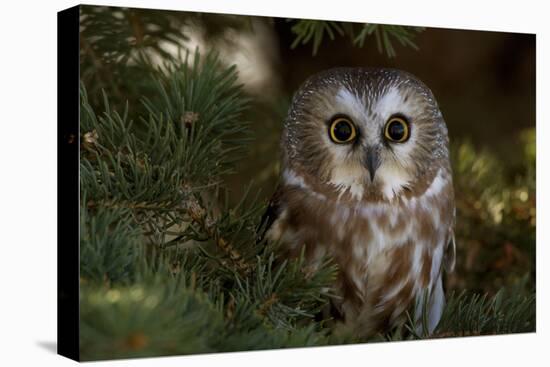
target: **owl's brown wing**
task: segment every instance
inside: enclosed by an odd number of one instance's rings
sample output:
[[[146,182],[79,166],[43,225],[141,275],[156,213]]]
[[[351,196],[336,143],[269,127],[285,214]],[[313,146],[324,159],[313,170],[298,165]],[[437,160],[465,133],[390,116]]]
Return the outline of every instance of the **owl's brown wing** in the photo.
[[[451,228],[449,232],[450,232],[450,237],[445,249],[444,252],[443,262],[444,268],[447,272],[451,272],[454,270],[456,258],[456,247],[454,230]]]
[[[281,188],[277,187],[276,191],[274,193],[271,198],[265,211],[256,230],[257,236],[256,245],[263,240],[266,234],[280,214],[280,209],[281,201],[280,203],[281,195]]]
[[[447,272],[451,272],[454,270],[456,259],[456,246],[455,239],[454,226],[456,219],[456,208],[453,208],[453,214],[452,223],[448,231],[448,235],[446,245],[444,249],[444,253],[443,262],[444,268]]]

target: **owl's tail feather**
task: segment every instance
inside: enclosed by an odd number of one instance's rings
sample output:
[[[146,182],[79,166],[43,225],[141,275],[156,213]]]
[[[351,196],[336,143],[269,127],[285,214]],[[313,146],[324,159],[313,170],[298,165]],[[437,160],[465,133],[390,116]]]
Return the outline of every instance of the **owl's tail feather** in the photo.
[[[445,298],[442,281],[441,273],[431,292],[417,296],[416,302],[415,321],[416,334],[422,336],[427,336],[432,335],[440,320],[445,306]]]

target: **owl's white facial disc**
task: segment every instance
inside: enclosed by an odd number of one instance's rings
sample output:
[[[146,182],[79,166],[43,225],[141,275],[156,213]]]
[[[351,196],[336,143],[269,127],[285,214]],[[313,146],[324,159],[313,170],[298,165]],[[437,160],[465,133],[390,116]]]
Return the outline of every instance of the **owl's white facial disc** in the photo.
[[[327,146],[332,153],[334,165],[329,181],[344,193],[347,189],[356,199],[361,199],[365,190],[376,184],[385,198],[390,200],[408,186],[413,178],[414,166],[411,161],[411,151],[416,142],[415,129],[411,129],[411,135],[405,143],[392,144],[390,148],[384,140],[384,126],[391,117],[397,114],[405,116],[415,116],[418,112],[418,108],[395,87],[390,87],[375,98],[364,94],[360,95],[342,86],[336,93],[334,109],[349,116],[360,130],[360,148],[352,152],[350,146],[335,146],[329,140]],[[370,174],[364,163],[367,147],[377,147],[380,163],[376,170],[373,181],[369,180]],[[370,99],[372,102],[370,107],[367,103]]]

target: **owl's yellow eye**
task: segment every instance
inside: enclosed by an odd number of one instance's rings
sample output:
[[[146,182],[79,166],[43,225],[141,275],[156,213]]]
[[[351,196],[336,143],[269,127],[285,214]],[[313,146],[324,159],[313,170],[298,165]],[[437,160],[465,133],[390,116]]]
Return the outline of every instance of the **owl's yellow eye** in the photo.
[[[352,142],[356,136],[356,129],[354,125],[348,118],[342,117],[336,117],[331,123],[329,129],[329,135],[332,141],[336,143],[341,144]]]
[[[400,117],[393,117],[388,120],[385,126],[384,133],[385,138],[391,142],[400,143],[407,141],[410,135],[410,131],[409,126],[407,122],[404,118]]]

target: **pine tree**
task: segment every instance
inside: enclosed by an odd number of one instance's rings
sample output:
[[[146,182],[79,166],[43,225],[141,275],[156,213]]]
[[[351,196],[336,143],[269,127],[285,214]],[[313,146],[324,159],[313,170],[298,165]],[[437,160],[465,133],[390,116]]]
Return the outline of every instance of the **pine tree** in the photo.
[[[225,65],[216,53],[182,52],[176,56],[164,51],[161,44],[185,39],[186,23],[199,15],[174,16],[173,12],[82,6],[81,60],[80,253],[80,347],[83,360],[294,347],[383,340],[418,339],[411,322],[392,332],[367,340],[334,335],[321,311],[331,298],[330,286],[338,270],[329,258],[317,269],[307,267],[302,257],[288,261],[278,258],[277,244],[257,240],[257,229],[265,204],[250,187],[236,205],[224,181],[241,161],[252,137],[249,123],[243,119],[251,101],[238,82],[236,67]],[[512,185],[502,176],[495,180],[490,154],[479,156],[467,142],[454,149],[458,173],[477,166],[477,182],[457,183],[463,190],[459,220],[468,225],[491,217],[492,223],[479,228],[479,236],[494,244],[494,237],[510,238],[528,249],[533,239],[521,237],[533,219],[529,208],[534,207],[534,170],[528,168]],[[512,290],[495,290],[491,296],[468,292],[451,296],[435,337],[534,331],[535,310],[533,277],[528,276]],[[405,28],[365,25],[351,40],[361,47],[368,35],[375,34],[383,46],[388,34],[401,35],[410,46],[410,35]],[[323,42],[308,26],[296,24],[292,27],[298,43],[314,38],[314,52]],[[494,200],[501,204],[499,211],[508,211],[509,231],[495,221]],[[348,32],[347,26],[323,21],[327,34]],[[225,20],[229,27],[241,27],[231,16]],[[529,193],[527,204],[523,197],[518,191]],[[529,216],[515,214],[520,207]],[[468,211],[468,204],[482,209]],[[465,164],[467,159],[476,160],[476,164]],[[534,157],[526,166],[534,167]],[[163,63],[154,63],[159,56]]]

